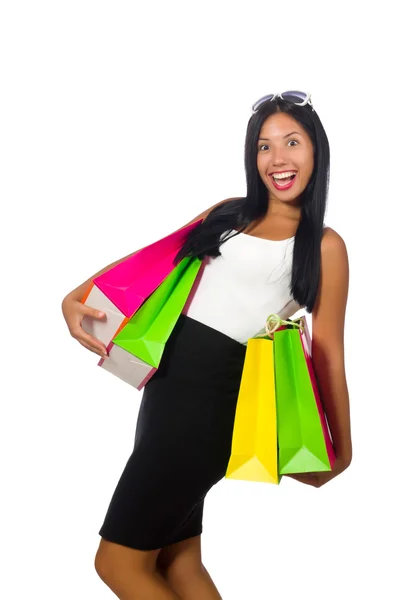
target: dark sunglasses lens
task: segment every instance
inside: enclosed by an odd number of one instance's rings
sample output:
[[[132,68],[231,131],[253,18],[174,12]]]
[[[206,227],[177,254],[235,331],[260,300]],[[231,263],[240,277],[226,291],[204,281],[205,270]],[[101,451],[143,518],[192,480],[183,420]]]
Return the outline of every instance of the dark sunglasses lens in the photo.
[[[301,102],[305,100],[307,96],[307,94],[303,92],[299,91],[288,91],[282,93],[283,98],[290,101],[297,102],[295,101]]]
[[[265,102],[270,100],[273,98],[273,94],[269,94],[259,100],[253,105],[252,110],[255,112],[259,107],[261,105]]]

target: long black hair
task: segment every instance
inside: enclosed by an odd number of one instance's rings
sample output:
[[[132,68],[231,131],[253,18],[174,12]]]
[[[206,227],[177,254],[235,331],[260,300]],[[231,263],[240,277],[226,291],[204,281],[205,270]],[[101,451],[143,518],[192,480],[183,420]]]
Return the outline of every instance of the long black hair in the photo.
[[[313,145],[314,157],[314,164],[312,176],[300,198],[301,215],[295,238],[290,289],[291,294],[297,303],[311,313],[314,307],[320,278],[321,260],[321,245],[328,192],[330,155],[329,142],[321,121],[310,105],[299,106],[278,97],[276,101],[266,102],[260,106],[258,111],[250,117],[247,127],[244,156],[247,187],[247,193],[245,197],[230,200],[215,207],[201,224],[192,231],[174,259],[174,265],[187,256],[203,258],[207,256],[215,257],[221,255],[220,246],[225,240],[220,241],[221,235],[225,232],[231,233],[233,229],[243,231],[254,221],[266,215],[268,208],[268,191],[259,174],[257,167],[257,145],[261,127],[267,118],[277,112],[284,112],[299,122],[309,135]]]

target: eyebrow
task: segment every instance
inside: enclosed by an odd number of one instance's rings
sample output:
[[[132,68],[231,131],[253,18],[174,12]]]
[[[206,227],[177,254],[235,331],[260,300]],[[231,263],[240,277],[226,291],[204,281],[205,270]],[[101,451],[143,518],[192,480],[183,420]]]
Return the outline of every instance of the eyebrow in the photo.
[[[294,134],[302,135],[298,132],[294,131],[294,132],[289,133],[284,136],[283,135],[283,140],[284,139]],[[267,141],[270,139],[268,138],[259,138],[258,141],[263,140],[263,141]]]

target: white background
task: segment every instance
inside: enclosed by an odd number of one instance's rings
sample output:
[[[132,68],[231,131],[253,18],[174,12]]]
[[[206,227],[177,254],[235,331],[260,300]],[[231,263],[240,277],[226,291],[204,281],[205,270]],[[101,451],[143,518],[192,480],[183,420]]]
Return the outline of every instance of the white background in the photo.
[[[219,200],[246,194],[243,145],[251,106],[262,94],[290,89],[308,90],[327,133],[331,148],[331,182],[326,222],[345,239],[350,259],[350,289],[346,320],[346,369],[350,394],[354,459],[348,471],[318,490],[284,477],[280,486],[223,479],[208,494],[204,511],[203,561],[225,600],[275,598],[301,600],[362,597],[395,598],[394,553],[396,533],[394,484],[396,408],[394,295],[396,247],[396,190],[397,134],[393,88],[395,35],[386,2],[366,3],[271,2],[113,2],[77,0],[2,3],[0,18],[1,70],[1,255],[2,259],[1,362],[1,544],[2,548],[0,594],[8,600],[23,598],[97,600],[115,597],[94,571],[94,558],[100,539],[98,533],[116,483],[132,449],[141,393],[96,366],[98,358],[71,339],[61,313],[62,297],[104,266],[176,229]]]

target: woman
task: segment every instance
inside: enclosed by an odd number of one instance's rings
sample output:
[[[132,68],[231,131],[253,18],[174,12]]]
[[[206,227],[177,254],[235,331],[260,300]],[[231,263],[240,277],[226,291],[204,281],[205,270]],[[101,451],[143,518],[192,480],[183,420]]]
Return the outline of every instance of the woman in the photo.
[[[286,320],[302,307],[312,314],[312,346],[313,362],[334,443],[337,460],[332,472],[290,476],[304,483],[319,487],[346,469],[352,458],[348,393],[344,363],[344,325],[349,276],[348,259],[344,241],[338,233],[324,224],[329,175],[329,146],[326,134],[307,94],[289,92],[281,95],[264,97],[253,106],[245,140],[246,197],[223,200],[191,221],[204,220],[192,232],[176,258],[175,265],[184,256],[198,256],[206,261],[196,291],[189,300],[168,341],[158,370],[145,387],[138,417],[134,448],[115,490],[100,532],[101,539],[95,560],[96,571],[118,597],[124,600],[139,598],[206,600],[222,598],[201,561],[201,540],[204,499],[209,489],[225,475],[230,455],[235,412],[247,341],[261,330],[269,314],[276,313]],[[80,300],[92,279],[126,258],[124,257],[91,277],[63,300],[63,312],[71,334],[85,347],[103,356],[107,353],[103,344],[82,331],[81,322],[84,315],[101,318],[96,311],[81,304]]]

